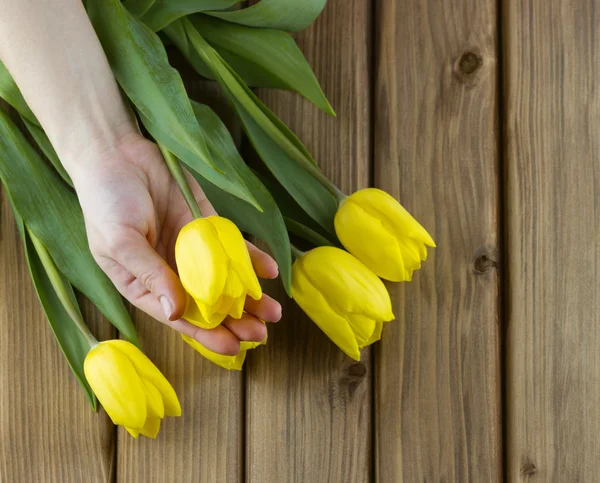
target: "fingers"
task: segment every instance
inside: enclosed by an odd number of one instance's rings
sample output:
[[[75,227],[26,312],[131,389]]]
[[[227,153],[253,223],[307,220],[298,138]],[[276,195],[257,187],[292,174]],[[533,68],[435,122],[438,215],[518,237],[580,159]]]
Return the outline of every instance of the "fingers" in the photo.
[[[186,303],[186,295],[179,279],[167,262],[160,257],[152,247],[146,238],[137,232],[131,231],[112,241],[109,250],[110,258],[124,269],[125,273],[115,274],[113,269],[113,281],[122,294],[133,304],[148,312],[148,304],[153,306],[151,315],[155,316],[156,309],[159,305],[163,316],[159,319],[175,320],[181,317],[185,309]],[[112,271],[106,270],[110,277]],[[131,277],[126,277],[128,272]]]
[[[253,267],[258,277],[268,279],[273,279],[277,277],[279,272],[277,264],[272,257],[249,242],[247,242],[248,249]]]
[[[229,330],[225,326],[221,325],[213,329],[208,330],[199,328],[182,319],[180,319],[171,323],[171,327],[177,331],[185,335],[194,339],[206,348],[214,352],[225,355],[235,355],[239,353],[240,347],[240,340]]]
[[[194,339],[208,349],[214,352],[225,355],[235,355],[239,353],[240,347],[240,341],[250,341],[261,342],[265,340],[267,333],[265,326],[258,318],[249,314],[245,314],[239,319],[227,318],[222,325],[210,330],[199,328],[182,319],[175,321],[169,325],[178,332]]]
[[[256,317],[250,314],[243,314],[240,319],[227,318],[223,323],[226,328],[241,341],[250,341],[261,342],[265,340],[267,334],[267,330],[263,322]]]
[[[281,305],[275,300],[264,293],[263,297],[257,301],[249,297],[246,298],[245,308],[246,312],[250,313],[258,318],[267,322],[277,322],[281,319],[282,313]]]

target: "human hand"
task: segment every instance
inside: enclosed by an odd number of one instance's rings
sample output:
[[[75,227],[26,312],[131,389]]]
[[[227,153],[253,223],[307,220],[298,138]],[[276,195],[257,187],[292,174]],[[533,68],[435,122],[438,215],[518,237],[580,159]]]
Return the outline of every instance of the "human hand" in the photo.
[[[259,319],[269,322],[277,322],[281,316],[281,306],[266,294],[259,302],[248,298],[243,317],[238,320],[229,317],[217,328],[210,330],[201,329],[181,319],[186,305],[186,293],[176,273],[174,246],[180,229],[194,219],[157,146],[133,130],[116,142],[107,144],[97,143],[79,155],[70,172],[83,210],[90,248],[95,259],[125,298],[138,308],[181,333],[193,338],[212,351],[228,355],[238,354],[240,341],[263,341],[266,335],[266,329]],[[270,256],[248,243],[249,252],[257,275],[263,278],[275,278],[278,274],[277,264]],[[195,180],[187,173],[189,184],[204,216],[217,215]]]

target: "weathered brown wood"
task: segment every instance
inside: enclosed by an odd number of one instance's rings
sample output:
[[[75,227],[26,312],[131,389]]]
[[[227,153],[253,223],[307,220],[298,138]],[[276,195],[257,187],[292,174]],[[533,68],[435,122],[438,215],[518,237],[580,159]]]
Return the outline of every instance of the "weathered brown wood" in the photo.
[[[104,411],[94,412],[72,373],[48,324],[30,278],[19,235],[5,193],[0,193],[0,455],[0,481],[13,483],[48,482],[76,483],[81,482],[112,482],[114,478],[114,428]],[[113,337],[112,327],[85,303],[83,308],[86,319],[95,334],[103,339]]]
[[[178,334],[147,316],[136,312],[136,324],[144,350],[172,383],[180,399],[183,413],[181,418],[166,418],[163,422],[159,436],[156,440],[141,437],[136,441],[120,428],[118,440],[117,482],[161,483],[166,481],[189,482],[214,482],[233,483],[241,481],[243,464],[242,457],[243,436],[242,431],[243,406],[242,377],[240,373],[228,372],[205,360],[182,341]]]
[[[600,187],[600,72],[598,36],[600,29],[600,2],[596,0],[574,0],[559,2],[510,0],[505,2],[503,27],[505,71],[506,197],[508,271],[507,440],[508,481],[573,482],[598,481],[600,468],[600,363],[600,289]]]
[[[124,483],[159,483],[175,481],[179,482],[236,483],[243,479],[244,409],[243,374],[235,371],[229,372],[208,361],[186,344],[176,332],[136,310],[136,324],[145,353],[153,360],[173,385],[180,399],[183,413],[181,418],[165,418],[158,439],[152,440],[141,437],[138,441],[130,437],[125,430],[119,429],[117,468],[117,481]],[[192,71],[179,64],[179,56],[175,55],[174,61],[182,70],[190,96],[196,100],[207,104],[217,112],[235,134],[239,134],[240,129],[219,93],[215,83],[200,80]]]
[[[394,195],[430,232],[438,244],[411,283],[390,285],[397,320],[386,326],[381,344],[375,346],[376,376],[376,479],[380,482],[484,482],[501,480],[500,368],[498,311],[499,282],[497,270],[498,234],[498,200],[497,13],[495,0],[455,0],[448,2],[417,0],[385,0],[378,2],[376,25],[377,45],[375,83],[375,185]]]
[[[249,356],[247,368],[246,475],[250,483],[310,482],[370,482],[371,468],[371,367],[369,350],[363,351],[363,360],[358,364],[347,357],[290,301],[286,299],[283,289],[273,283],[266,290],[284,302],[284,319],[269,329],[269,343]],[[260,96],[301,138],[329,177],[345,190],[351,191],[368,185],[370,157],[370,95],[371,1],[353,0],[344,2],[330,1],[322,15],[308,30],[298,35],[297,40],[337,112],[337,118],[328,117],[299,96],[279,91],[261,91]]]

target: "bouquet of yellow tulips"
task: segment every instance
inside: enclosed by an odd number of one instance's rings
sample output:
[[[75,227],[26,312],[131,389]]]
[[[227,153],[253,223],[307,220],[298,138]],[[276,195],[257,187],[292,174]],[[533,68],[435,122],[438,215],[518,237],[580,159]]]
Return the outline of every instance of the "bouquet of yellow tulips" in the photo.
[[[359,361],[360,349],[380,339],[384,323],[394,319],[389,295],[383,281],[409,281],[427,256],[426,247],[436,246],[427,232],[393,197],[377,189],[365,189],[347,196],[329,181],[298,137],[261,102],[250,87],[266,87],[295,91],[332,116],[334,112],[291,34],[309,26],[325,6],[326,0],[262,0],[248,8],[234,9],[239,0],[86,0],[85,5],[117,80],[139,121],[158,146],[196,219],[181,230],[174,253],[181,281],[189,296],[184,319],[207,330],[217,327],[226,317],[241,318],[247,296],[257,300],[263,296],[241,232],[265,241],[280,267],[281,282],[290,296],[342,351]],[[123,426],[134,436],[156,437],[163,416],[180,416],[181,408],[172,386],[139,348],[135,328],[118,292],[94,261],[88,248],[82,213],[69,176],[7,70],[0,63],[0,97],[10,105],[39,150],[33,148],[13,119],[0,109],[0,177],[15,214],[35,288],[57,341],[95,410],[98,399],[115,424]],[[169,64],[164,42],[174,44],[200,76],[217,81],[266,169],[255,172],[246,165],[221,119],[208,107],[189,99],[178,71]],[[75,296],[75,289],[87,296],[126,339],[97,342],[85,324]],[[186,336],[184,340],[206,358],[227,369],[241,370],[247,351],[261,344],[244,342],[238,356],[224,356],[212,352]],[[183,164],[196,178],[221,217],[202,217],[181,169]]]

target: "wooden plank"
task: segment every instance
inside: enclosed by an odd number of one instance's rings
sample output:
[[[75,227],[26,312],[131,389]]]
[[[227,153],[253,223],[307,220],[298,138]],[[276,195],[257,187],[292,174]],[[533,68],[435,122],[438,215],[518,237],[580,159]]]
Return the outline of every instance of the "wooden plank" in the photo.
[[[397,320],[386,326],[381,344],[375,347],[376,375],[376,479],[380,482],[480,482],[501,480],[500,371],[498,309],[499,283],[497,270],[498,230],[498,198],[497,19],[496,0],[456,0],[442,3],[431,0],[383,0],[379,2],[376,22],[377,42],[375,85],[375,185],[396,197],[430,232],[438,245],[410,284],[390,285]]]
[[[362,482],[371,480],[371,367],[369,350],[363,351],[363,361],[355,363],[334,346],[326,337],[285,295],[281,287],[271,284],[266,290],[284,303],[284,319],[269,329],[269,344],[250,354],[247,369],[247,452],[246,473],[247,481],[255,483],[306,482]],[[297,40],[337,112],[337,118],[328,117],[294,94],[270,90],[260,91],[261,98],[299,135],[327,175],[343,189],[349,192],[368,185],[370,157],[370,90],[371,2],[364,0],[351,0],[344,2],[329,2],[322,15],[312,27],[297,36]]]
[[[30,279],[21,241],[5,194],[0,192],[0,333],[0,478],[1,482],[73,482],[112,482],[114,478],[114,432],[112,424],[103,411],[94,412],[72,373],[48,324]],[[114,337],[110,324],[102,320],[91,304],[83,304],[85,318],[95,334],[103,338]]]
[[[507,249],[509,255],[507,367],[508,481],[561,481],[578,482],[597,481],[600,470],[600,412],[600,366],[597,359],[600,342],[600,139],[600,70],[598,40],[600,28],[600,0],[573,0],[560,2],[508,0],[505,5],[503,35],[504,40],[505,80],[506,189]]]
[[[243,409],[244,405],[243,374],[238,372],[228,372],[205,359],[183,342],[178,333],[136,310],[136,324],[145,353],[150,357],[173,385],[180,399],[182,407],[182,418],[165,418],[157,440],[140,437],[137,441],[120,428],[118,438],[117,481],[124,483],[162,483],[167,481],[188,482],[232,483],[241,482],[243,475]],[[233,120],[232,114],[218,94],[218,89],[215,83],[200,80],[198,76],[182,63],[179,55],[171,51],[174,56],[173,60],[186,80],[188,91],[193,99],[207,104],[216,111],[234,132],[239,134],[240,129]]]

